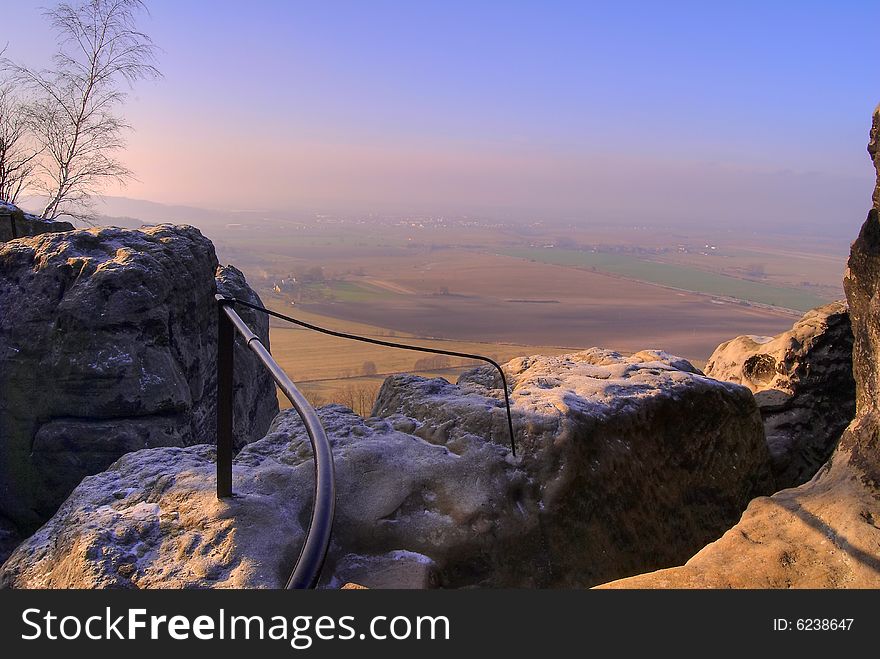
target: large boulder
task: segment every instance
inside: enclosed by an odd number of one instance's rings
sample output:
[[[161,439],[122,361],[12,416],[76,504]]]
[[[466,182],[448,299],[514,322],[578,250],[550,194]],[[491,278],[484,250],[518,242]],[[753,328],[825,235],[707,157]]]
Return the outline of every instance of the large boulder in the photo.
[[[101,471],[127,452],[158,446],[184,446],[212,441],[215,435],[216,340],[217,308],[214,296],[218,289],[259,301],[238,270],[219,267],[212,244],[193,227],[163,225],[139,230],[104,228],[44,234],[0,244],[0,409],[0,515],[23,532],[31,532],[48,518],[83,477]],[[278,408],[273,383],[267,373],[256,368],[242,345],[237,360],[236,438],[239,446],[263,436]],[[242,313],[264,340],[268,341],[268,322],[263,314]]]
[[[581,586],[679,560],[731,524],[754,494],[770,492],[772,478],[758,410],[747,388],[706,378],[685,361],[654,351],[627,358],[609,351],[593,350],[561,357],[518,359],[505,366],[513,384],[518,457],[510,452],[501,395],[490,372],[477,370],[464,377],[461,386],[411,376],[388,379],[377,402],[377,415],[365,420],[339,405],[318,410],[333,447],[337,479],[337,521],[322,583],[330,587],[353,581],[370,587]],[[307,436],[296,414],[289,409],[278,416],[268,436],[243,448],[234,461],[234,499],[216,500],[214,452],[210,446],[145,450],[124,456],[108,470],[83,481],[56,515],[16,551],[3,568],[2,584],[14,587],[278,587],[284,584],[300,548],[312,499],[313,469]]]
[[[844,282],[854,336],[853,366],[856,385],[856,417],[845,431],[829,461],[809,483],[751,502],[740,522],[681,566],[606,584],[610,588],[880,588],[880,400],[880,216],[880,106],[875,112],[868,150],[879,175],[873,198],[874,204],[851,251]]]
[[[631,356],[594,348],[583,352],[553,357],[538,356],[511,360],[504,368],[510,384],[520,463],[537,490],[548,585],[573,586],[599,582],[605,574],[636,573],[641,565],[672,563],[718,536],[736,520],[752,497],[773,492],[773,481],[759,413],[750,392],[742,386],[710,380],[685,360],[658,351],[644,351]],[[454,450],[459,442],[482,436],[506,445],[509,440],[500,381],[491,369],[482,367],[461,376],[459,386],[410,376],[391,376],[381,388],[373,413],[382,416],[401,414],[418,422],[413,433]]]
[[[45,233],[51,233],[69,231],[73,230],[73,225],[65,221],[47,220],[24,212],[14,205],[0,200],[0,242],[5,242],[17,238],[39,235]]]
[[[744,385],[752,391],[761,411],[778,490],[796,486],[808,481],[827,460],[855,413],[855,383],[852,373],[853,336],[848,310],[844,302],[834,302],[808,312],[789,330],[774,337],[740,336],[719,346],[709,359],[704,373],[711,377]]]

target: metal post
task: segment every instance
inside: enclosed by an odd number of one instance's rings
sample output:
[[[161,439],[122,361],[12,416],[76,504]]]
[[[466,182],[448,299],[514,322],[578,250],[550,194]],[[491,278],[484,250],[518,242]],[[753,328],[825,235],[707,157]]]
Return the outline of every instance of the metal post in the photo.
[[[217,498],[227,498],[232,496],[233,411],[233,403],[234,328],[223,308],[231,302],[217,294],[218,308],[217,379],[217,398],[216,402],[217,420],[217,455],[216,459],[217,469]]]

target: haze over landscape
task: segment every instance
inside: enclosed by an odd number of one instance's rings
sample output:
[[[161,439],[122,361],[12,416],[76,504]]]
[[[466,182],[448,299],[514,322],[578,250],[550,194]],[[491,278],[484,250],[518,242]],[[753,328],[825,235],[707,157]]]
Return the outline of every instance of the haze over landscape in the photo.
[[[871,28],[880,18],[876,2],[849,2],[844,7],[822,3],[743,3],[722,7],[690,2],[656,5],[621,3],[454,3],[328,2],[188,3],[154,0],[143,26],[162,49],[163,80],[139,84],[125,111],[134,128],[125,158],[140,180],[127,188],[125,196],[195,206],[361,212],[400,210],[434,213],[490,211],[523,219],[648,222],[678,220],[711,225],[735,222],[759,226],[837,228],[838,235],[851,237],[870,190],[871,172],[864,160],[864,118],[875,104],[877,73],[872,67]],[[43,25],[39,0],[25,0],[4,13],[4,33],[29,35],[27,40],[9,39],[8,56],[34,66],[47,65],[56,43]]]
[[[841,278],[849,243],[869,201],[872,171],[864,156],[865,120],[877,97],[870,30],[880,19],[876,3],[773,5],[746,2],[731,6],[555,3],[405,5],[398,3],[187,3],[153,0],[143,27],[160,47],[163,79],[139,83],[125,108],[134,129],[122,159],[138,176],[124,189],[109,188],[95,209],[105,222],[128,226],[169,221],[196,225],[216,243],[221,260],[240,266],[266,303],[341,328],[441,342],[501,358],[599,345],[628,352],[657,347],[702,363],[719,343],[740,333],[776,334],[805,310],[842,297]],[[274,350],[316,399],[333,398],[353,383],[377,387],[385,373],[407,370],[453,377],[464,364],[363,349],[273,326]],[[48,66],[56,42],[43,26],[39,2],[22,2],[3,15],[5,30],[29,38],[10,40],[5,56],[33,67]]]
[[[880,113],[876,51],[880,4],[861,0],[845,3],[458,2],[281,1],[61,0],[0,4],[0,165],[0,594],[9,589],[628,589],[880,588],[880,305]],[[323,641],[369,639],[365,633],[322,637],[326,616],[227,615],[218,609],[220,638],[295,642],[305,619]],[[774,612],[773,631],[865,631],[864,617],[844,608],[792,623],[795,610]],[[92,639],[90,622],[28,608],[20,618],[47,638],[72,640],[65,623]],[[753,626],[761,644],[772,622],[745,606],[745,626],[726,616],[712,639]],[[525,606],[508,599],[502,628],[470,615],[483,635],[509,636],[509,619]],[[128,608],[130,641],[149,630],[140,609]],[[174,639],[178,616],[162,616],[148,625],[154,640],[161,621]],[[534,624],[538,649],[555,636],[551,623]]]

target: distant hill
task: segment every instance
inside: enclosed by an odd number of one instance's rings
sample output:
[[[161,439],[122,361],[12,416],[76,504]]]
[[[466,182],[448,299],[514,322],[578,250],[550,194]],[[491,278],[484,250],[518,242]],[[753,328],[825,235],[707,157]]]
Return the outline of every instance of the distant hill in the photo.
[[[266,212],[255,210],[210,209],[192,206],[166,204],[145,200],[116,196],[105,196],[95,199],[94,210],[101,219],[100,224],[114,225],[123,227],[136,228],[144,224],[172,223],[177,224],[188,224],[207,230],[225,227],[228,224],[240,223],[249,219],[265,216]],[[39,198],[31,197],[23,200],[19,205],[26,210],[35,211],[41,204]]]

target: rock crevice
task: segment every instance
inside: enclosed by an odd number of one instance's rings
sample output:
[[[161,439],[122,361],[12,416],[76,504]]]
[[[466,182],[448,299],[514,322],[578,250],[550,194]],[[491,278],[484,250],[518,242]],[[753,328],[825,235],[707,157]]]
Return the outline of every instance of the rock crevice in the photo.
[[[717,379],[742,384],[752,391],[761,411],[778,490],[796,486],[809,480],[827,460],[836,446],[841,434],[855,415],[855,383],[852,373],[853,335],[846,303],[835,302],[808,312],[789,330],[774,337],[740,336],[719,346],[708,360],[706,374]]]

